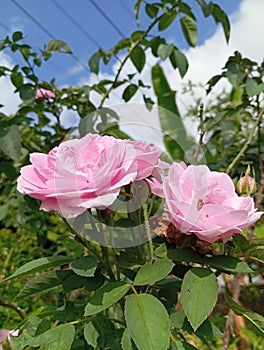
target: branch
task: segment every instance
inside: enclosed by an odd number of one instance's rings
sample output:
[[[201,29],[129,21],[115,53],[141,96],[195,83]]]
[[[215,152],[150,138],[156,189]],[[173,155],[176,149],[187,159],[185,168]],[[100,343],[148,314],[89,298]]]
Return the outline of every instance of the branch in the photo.
[[[26,319],[26,315],[25,314],[20,307],[13,303],[11,303],[1,298],[0,299],[0,305],[2,305],[2,306],[10,308],[16,311],[18,314],[23,320]]]
[[[203,115],[204,109],[204,105],[202,104],[200,104],[200,108],[198,118],[199,116],[200,122],[200,135],[198,144],[194,155],[193,158],[194,165],[197,165],[198,163],[198,157],[203,144],[203,138],[206,131],[204,125]]]

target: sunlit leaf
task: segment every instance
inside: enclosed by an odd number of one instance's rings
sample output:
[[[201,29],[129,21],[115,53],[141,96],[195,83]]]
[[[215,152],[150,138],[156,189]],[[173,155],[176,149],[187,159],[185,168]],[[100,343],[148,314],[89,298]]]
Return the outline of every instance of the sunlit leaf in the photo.
[[[190,46],[195,47],[197,43],[198,36],[197,27],[195,20],[191,17],[186,15],[180,18],[180,22],[183,33],[185,37],[185,38]]]

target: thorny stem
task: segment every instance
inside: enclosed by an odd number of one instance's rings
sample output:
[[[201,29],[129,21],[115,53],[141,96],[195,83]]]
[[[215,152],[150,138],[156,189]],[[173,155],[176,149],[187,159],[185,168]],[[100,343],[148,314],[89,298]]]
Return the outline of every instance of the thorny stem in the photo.
[[[10,308],[16,311],[20,317],[24,320],[26,319],[26,315],[25,314],[20,307],[13,303],[11,303],[1,298],[0,299],[0,305]]]
[[[194,165],[197,165],[198,163],[198,157],[201,149],[203,145],[203,138],[206,131],[204,125],[203,113],[204,111],[204,105],[202,104],[200,104],[199,114],[198,116],[200,120],[200,135],[198,144],[194,155],[193,158]]]
[[[263,116],[264,110],[263,108],[259,113],[254,125],[253,126],[250,134],[247,140],[243,146],[240,151],[228,167],[226,173],[229,174],[236,165],[240,159],[243,155],[246,150],[251,143],[255,132],[258,126],[260,125],[262,116]]]
[[[261,119],[260,119],[257,126],[258,128],[257,136],[258,148],[258,154],[259,174],[259,182],[257,190],[255,197],[255,204],[256,208],[260,208],[264,193],[264,171],[263,156],[264,150],[262,150],[261,133]],[[258,102],[258,110],[259,108],[259,100]]]

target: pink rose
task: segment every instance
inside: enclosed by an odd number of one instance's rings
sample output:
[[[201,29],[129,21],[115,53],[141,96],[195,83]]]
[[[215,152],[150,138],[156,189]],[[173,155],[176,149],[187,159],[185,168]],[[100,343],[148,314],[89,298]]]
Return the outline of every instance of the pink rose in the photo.
[[[50,90],[49,90],[42,88],[38,88],[40,89],[37,89],[35,96],[36,99],[46,99],[53,98],[55,97],[54,93]]]
[[[235,192],[235,187],[230,177],[226,174],[212,171],[205,165],[199,165],[195,166],[191,165],[187,167],[177,163],[173,163],[168,174],[163,181],[163,192],[166,205],[166,209],[170,215],[173,224],[182,232],[189,235],[194,234],[202,240],[212,243],[220,239],[225,242],[234,234],[241,233],[243,229],[255,223],[261,216],[264,212],[256,212],[254,205],[253,199],[249,197],[239,197]]]
[[[118,195],[121,187],[135,180],[138,175],[137,170],[137,165],[135,161],[136,153],[135,148],[124,140],[119,140],[112,137],[89,134],[80,139],[69,140],[62,143],[57,147],[50,151],[48,155],[41,153],[34,153],[30,155],[31,165],[25,166],[21,169],[21,174],[18,180],[18,184],[17,189],[22,193],[41,200],[42,202],[40,209],[48,211],[53,210],[57,212],[62,216],[68,218],[75,217],[83,212],[88,208],[94,208],[103,209],[109,206],[114,202]]]
[[[136,179],[137,180],[141,180],[146,178],[151,175],[154,170],[158,165],[158,161],[161,154],[161,150],[156,146],[152,146],[146,142],[130,141],[126,141],[127,144],[133,145],[134,148],[136,152],[135,159],[138,169],[138,173]]]
[[[19,332],[18,330],[11,330],[3,329],[1,330],[0,331],[0,350],[2,350],[3,349],[1,344],[5,341],[10,341],[10,335],[15,336],[15,337],[18,336]]]

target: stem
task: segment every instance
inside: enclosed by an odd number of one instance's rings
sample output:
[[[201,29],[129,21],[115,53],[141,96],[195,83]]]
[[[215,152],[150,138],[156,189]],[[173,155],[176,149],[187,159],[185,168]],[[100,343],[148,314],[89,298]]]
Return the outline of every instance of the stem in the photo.
[[[0,299],[0,305],[10,308],[16,311],[20,317],[24,320],[26,319],[26,315],[25,314],[20,307],[13,303],[11,303],[1,298]]]
[[[226,173],[229,174],[230,174],[231,170],[235,167],[238,162],[243,155],[247,148],[250,144],[251,143],[255,132],[261,121],[264,111],[264,109],[261,109],[263,110],[259,112],[258,117],[255,122],[247,140],[243,146],[240,151],[228,167]]]
[[[204,105],[202,104],[200,104],[200,108],[198,118],[199,116],[200,122],[200,135],[198,144],[194,155],[193,158],[194,165],[197,165],[198,163],[198,157],[201,149],[203,145],[203,138],[206,131],[204,125],[203,115],[204,109]]]
[[[143,206],[143,213],[145,226],[147,234],[149,244],[150,252],[150,256],[152,262],[154,258],[154,252],[152,239],[151,234],[150,227],[148,219],[148,210],[146,202]]]
[[[114,80],[112,84],[109,88],[105,93],[98,108],[99,110],[103,106],[105,101],[109,96],[109,95],[111,92],[115,87],[121,73],[126,63],[130,57],[131,54],[136,47],[143,42],[149,33],[156,24],[157,23],[158,23],[163,14],[158,17],[149,25],[147,29],[144,33],[141,38],[139,38],[137,42],[136,42],[131,50],[132,51],[129,51],[126,57],[121,62]],[[176,4],[175,4],[169,9],[172,10],[177,6],[178,6],[178,3]]]

